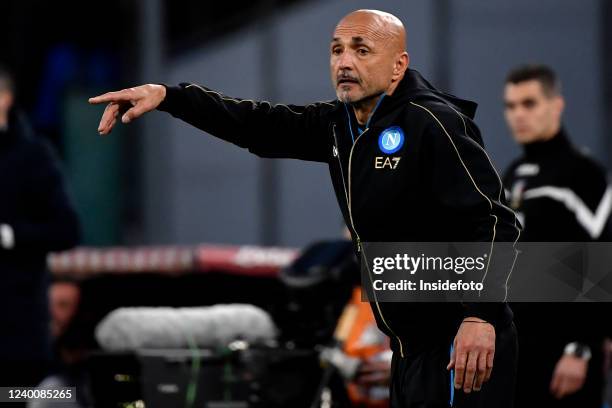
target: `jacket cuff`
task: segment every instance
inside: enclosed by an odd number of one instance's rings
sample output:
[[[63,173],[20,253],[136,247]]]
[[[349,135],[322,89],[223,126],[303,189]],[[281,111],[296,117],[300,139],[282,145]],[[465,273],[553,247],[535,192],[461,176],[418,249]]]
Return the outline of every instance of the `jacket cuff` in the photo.
[[[160,103],[156,109],[162,111],[171,113],[171,112],[176,104],[181,92],[183,88],[179,86],[170,86],[162,83],[161,85],[166,88],[166,94],[164,100]]]
[[[469,303],[464,303],[464,317],[476,317],[484,320],[496,327],[500,325],[504,325],[505,312],[506,303],[499,303],[479,302],[477,303],[471,302]]]

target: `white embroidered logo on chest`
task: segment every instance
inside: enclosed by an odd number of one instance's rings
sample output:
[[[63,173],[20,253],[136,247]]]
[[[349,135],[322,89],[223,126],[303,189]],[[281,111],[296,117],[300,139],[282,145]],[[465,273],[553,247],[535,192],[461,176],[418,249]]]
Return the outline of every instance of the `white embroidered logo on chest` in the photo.
[[[521,177],[535,176],[535,175],[539,174],[540,169],[538,164],[528,163],[524,163],[517,167],[515,171],[515,175]]]

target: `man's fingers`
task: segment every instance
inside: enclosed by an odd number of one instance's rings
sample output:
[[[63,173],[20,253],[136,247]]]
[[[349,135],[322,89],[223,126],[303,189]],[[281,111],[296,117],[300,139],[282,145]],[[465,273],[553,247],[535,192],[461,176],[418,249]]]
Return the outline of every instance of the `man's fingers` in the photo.
[[[130,89],[125,89],[120,91],[110,92],[97,96],[93,97],[88,100],[90,104],[97,104],[113,102],[124,102],[129,101],[134,98],[134,92]]]
[[[550,388],[550,392],[555,398],[560,399],[567,395],[575,393],[581,386],[581,382],[579,378],[575,378],[567,375],[561,374],[556,373],[553,377]]]
[[[563,397],[564,396],[571,394],[575,392],[577,388],[577,383],[576,378],[571,377],[567,377],[566,380],[564,384],[565,386],[563,391],[564,391]]]
[[[104,125],[107,125],[106,126],[112,122],[117,116],[119,112],[120,106],[116,103],[109,103],[103,114],[102,120],[104,120]]]
[[[560,399],[567,395],[567,391],[569,387],[568,379],[564,376],[561,376],[560,379],[556,394],[555,395],[556,398]]]
[[[116,121],[116,118],[119,112],[120,108],[119,104],[113,103],[109,103],[105,109],[99,124],[98,128],[98,132],[104,135],[110,133]]]
[[[561,376],[556,373],[554,373],[552,378],[551,380],[550,389],[550,393],[556,397],[558,398],[557,395],[561,382]]]
[[[577,376],[567,376],[565,386],[564,395],[574,394],[576,392],[582,387],[583,383],[583,381],[581,377]]]
[[[468,354],[468,358],[465,371],[465,378],[463,384],[463,390],[465,393],[469,393],[472,391],[476,376],[478,368],[478,358],[479,356],[477,352],[472,352]]]
[[[489,380],[491,376],[493,367],[494,359],[494,352],[492,352],[487,354],[486,363],[486,369],[485,382],[489,381]]]
[[[137,103],[136,105],[126,111],[123,115],[121,119],[123,123],[129,123],[135,119],[139,118],[141,115],[151,110],[144,106],[143,103]]]
[[[476,376],[474,383],[474,391],[480,391],[485,380],[487,373],[487,357],[485,353],[481,353],[478,359],[477,371]]]
[[[463,352],[458,352],[455,361],[455,381],[454,385],[457,390],[463,387],[467,360],[467,353]]]

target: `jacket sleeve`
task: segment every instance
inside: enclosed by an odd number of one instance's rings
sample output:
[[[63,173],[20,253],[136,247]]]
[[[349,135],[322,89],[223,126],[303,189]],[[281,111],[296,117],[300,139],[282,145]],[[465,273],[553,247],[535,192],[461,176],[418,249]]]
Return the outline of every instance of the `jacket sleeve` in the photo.
[[[166,86],[166,98],[158,108],[194,126],[215,136],[244,148],[261,157],[276,158],[291,158],[314,161],[326,162],[331,148],[327,139],[327,125],[323,117],[323,108],[334,105],[323,102],[302,106],[277,104],[273,105],[268,102],[233,98],[199,85],[183,83],[176,87]]]
[[[80,227],[77,215],[66,192],[58,161],[50,146],[41,142],[32,143],[27,160],[31,163],[26,192],[27,197],[22,211],[22,215],[14,219],[2,220],[12,228],[14,235],[14,250],[44,252],[67,250],[78,244],[80,239]]]
[[[520,235],[520,226],[513,211],[506,205],[502,182],[489,157],[482,146],[481,138],[477,128],[470,119],[452,110],[435,113],[429,109],[429,123],[425,134],[432,160],[432,194],[438,205],[443,209],[445,217],[452,221],[449,226],[458,232],[453,235],[457,241],[486,243],[488,259],[482,278],[484,289],[481,293],[483,300],[487,299],[495,301],[470,302],[464,303],[464,315],[479,317],[495,325],[510,314],[505,303],[508,279],[514,265],[517,252],[514,246]]]

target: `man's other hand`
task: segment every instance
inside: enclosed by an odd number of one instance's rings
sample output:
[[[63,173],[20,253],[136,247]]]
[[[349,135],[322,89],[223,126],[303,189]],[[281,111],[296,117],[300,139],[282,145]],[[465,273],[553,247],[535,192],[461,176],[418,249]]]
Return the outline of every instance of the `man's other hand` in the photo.
[[[455,369],[455,374],[454,385],[457,390],[462,388],[465,393],[469,393],[473,390],[478,392],[482,387],[483,383],[489,380],[492,371],[495,351],[495,340],[496,336],[494,327],[489,323],[481,319],[474,317],[466,317],[462,323],[454,340],[454,345],[449,364],[447,365],[447,369]]]
[[[550,392],[555,398],[560,399],[566,396],[574,393],[581,389],[584,384],[587,374],[588,362],[586,359],[570,355],[563,355],[558,361],[554,371],[550,386]]]
[[[166,88],[162,85],[148,84],[113,92],[109,92],[89,99],[89,103],[96,104],[107,103],[98,128],[98,132],[102,135],[109,134],[116,123],[118,115],[122,115],[120,120],[124,123],[129,123],[149,111],[156,109],[166,96]]]
[[[371,387],[379,385],[384,385],[388,386],[390,382],[390,377],[391,365],[389,360],[382,361],[374,359],[367,359],[360,366],[356,375],[355,382],[359,385],[366,387]]]

